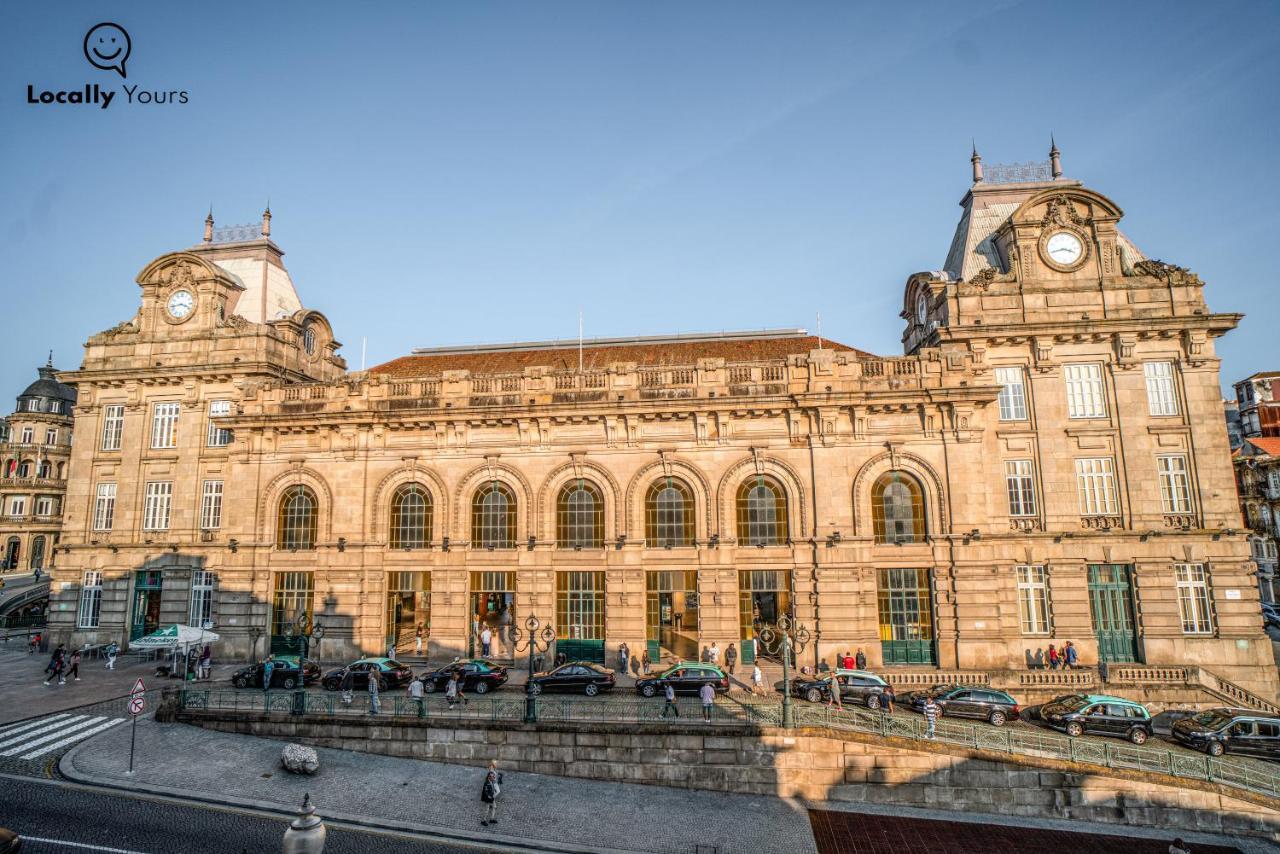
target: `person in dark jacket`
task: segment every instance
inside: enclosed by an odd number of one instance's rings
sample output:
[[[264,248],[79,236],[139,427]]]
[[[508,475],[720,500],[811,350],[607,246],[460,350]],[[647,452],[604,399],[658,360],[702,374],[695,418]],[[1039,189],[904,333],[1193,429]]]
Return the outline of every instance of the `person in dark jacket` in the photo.
[[[867,660],[863,650],[859,648],[855,657],[855,661],[856,669],[861,670],[865,670],[867,665]]]
[[[496,811],[498,798],[501,792],[502,776],[498,771],[496,760],[490,760],[481,792],[481,801],[484,806],[482,825],[486,826],[497,823]]]
[[[725,652],[725,661],[729,675],[734,675],[738,654],[734,643],[730,643]]]

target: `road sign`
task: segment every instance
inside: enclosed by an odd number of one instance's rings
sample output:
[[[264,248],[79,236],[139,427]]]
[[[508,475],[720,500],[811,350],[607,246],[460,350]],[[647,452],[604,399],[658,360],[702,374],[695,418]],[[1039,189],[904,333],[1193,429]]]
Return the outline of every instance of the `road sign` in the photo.
[[[145,699],[142,697],[134,697],[130,699],[129,708],[130,715],[138,715],[143,712],[145,704]]]
[[[145,687],[140,676],[132,687],[129,705],[129,711],[131,715],[138,715],[142,713],[145,707]]]
[[[136,695],[145,693],[145,687],[142,678],[139,677],[131,690],[130,694]]]

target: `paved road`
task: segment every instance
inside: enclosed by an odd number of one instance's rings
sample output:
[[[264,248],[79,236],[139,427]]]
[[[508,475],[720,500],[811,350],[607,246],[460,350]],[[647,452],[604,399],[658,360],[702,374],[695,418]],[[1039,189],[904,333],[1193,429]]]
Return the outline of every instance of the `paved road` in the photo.
[[[123,854],[166,854],[170,852],[231,854],[279,851],[288,821],[254,814],[160,802],[0,776],[0,823],[26,837],[23,854],[91,854],[96,851]],[[473,854],[478,849],[330,827],[325,848],[326,854],[365,854],[373,850],[385,854]]]

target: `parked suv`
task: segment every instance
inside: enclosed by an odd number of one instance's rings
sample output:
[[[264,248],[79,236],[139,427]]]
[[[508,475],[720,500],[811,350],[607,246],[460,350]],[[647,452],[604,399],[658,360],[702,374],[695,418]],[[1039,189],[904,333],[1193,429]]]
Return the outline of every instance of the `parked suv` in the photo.
[[[927,690],[913,692],[908,695],[907,702],[908,707],[918,712],[923,712],[926,701],[930,695],[941,709],[944,716],[966,717],[983,719],[995,726],[1001,726],[1009,720],[1017,720],[1020,714],[1018,704],[1009,694],[988,686],[971,686],[942,684]]]
[[[332,670],[323,677],[322,685],[326,690],[335,691],[340,689],[344,678],[349,671],[352,675],[352,690],[367,690],[369,678],[377,678],[380,690],[399,687],[408,683],[414,676],[411,668],[393,659],[382,657],[373,657],[358,660],[344,667]]]
[[[317,663],[309,659],[302,661],[296,656],[272,657],[273,666],[271,688],[293,689],[303,684],[309,684],[320,678],[321,668]],[[256,687],[260,689],[263,685],[263,662],[257,662],[236,671],[232,677],[232,684],[238,688]]]
[[[704,684],[710,683],[717,693],[726,693],[729,689],[729,680],[724,671],[714,664],[695,662],[681,662],[660,674],[641,678],[636,681],[636,691],[644,697],[653,697],[663,692],[667,684],[671,684],[676,694],[697,694]]]
[[[881,693],[889,684],[881,677],[871,672],[839,668],[832,673],[822,674],[818,677],[804,676],[793,678],[791,684],[792,695],[814,702],[826,701],[829,697],[831,690],[831,682],[833,678],[839,683],[841,700],[861,703],[874,710],[881,707]]]
[[[1144,744],[1152,735],[1151,717],[1144,705],[1125,699],[1106,695],[1072,695],[1044,704],[1040,709],[1040,717],[1045,723],[1074,737],[1087,733],[1125,737],[1137,745]]]
[[[453,662],[440,669],[426,673],[418,677],[427,693],[446,690],[451,674],[457,673],[462,690],[466,693],[484,694],[500,687],[508,681],[509,675],[506,667],[486,659],[467,659]]]
[[[1170,733],[1177,742],[1204,752],[1212,756],[1219,756],[1226,752],[1249,754],[1271,759],[1280,759],[1280,717],[1240,708],[1217,708],[1174,722]]]

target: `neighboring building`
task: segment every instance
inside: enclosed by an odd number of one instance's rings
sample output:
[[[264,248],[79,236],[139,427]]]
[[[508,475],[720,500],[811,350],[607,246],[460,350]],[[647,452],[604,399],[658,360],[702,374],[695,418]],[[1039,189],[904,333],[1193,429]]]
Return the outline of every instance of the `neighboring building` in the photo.
[[[687,657],[713,641],[752,657],[757,630],[790,610],[815,636],[807,657],[863,648],[871,664],[1020,670],[1031,651],[1072,639],[1084,660],[1198,665],[1274,699],[1277,668],[1259,618],[1253,566],[1235,498],[1213,340],[1236,327],[1240,315],[1210,313],[1197,275],[1145,257],[1117,228],[1123,212],[1107,198],[1061,176],[1056,148],[1050,166],[984,181],[980,157],[943,270],[913,274],[904,285],[904,356],[880,357],[796,331],[427,349],[356,374],[346,372],[327,319],[302,307],[268,229],[222,244],[208,220],[204,244],[157,258],[138,275],[142,304],[136,318],[90,338],[81,369],[63,375],[81,394],[51,632],[77,642],[132,638],[165,622],[213,623],[234,656],[297,646],[296,635],[322,623],[327,657],[408,646],[421,624],[433,657],[468,653],[483,622],[494,626],[498,656],[511,656],[509,627],[533,615],[554,626],[567,656],[613,660],[618,645]]]
[[[1276,602],[1277,540],[1280,536],[1280,437],[1257,437],[1246,439],[1234,457],[1241,510],[1246,524],[1251,530],[1250,543],[1253,557],[1258,566],[1258,578],[1261,600]]]
[[[1241,420],[1239,405],[1237,400],[1224,400],[1223,404],[1228,436],[1229,445],[1233,452],[1239,449],[1243,442],[1243,428]]]
[[[1280,401],[1275,398],[1272,390],[1273,384],[1280,376],[1280,372],[1270,371],[1256,373],[1235,384],[1234,388],[1237,397],[1241,434],[1243,438],[1262,437],[1280,437]]]
[[[76,399],[76,390],[58,381],[51,361],[37,370],[39,378],[18,395],[16,411],[3,421],[3,440],[0,444],[0,522],[0,571],[49,569],[53,561],[54,547],[58,543],[72,442],[72,412]]]

